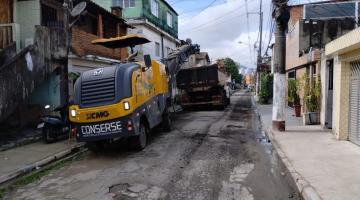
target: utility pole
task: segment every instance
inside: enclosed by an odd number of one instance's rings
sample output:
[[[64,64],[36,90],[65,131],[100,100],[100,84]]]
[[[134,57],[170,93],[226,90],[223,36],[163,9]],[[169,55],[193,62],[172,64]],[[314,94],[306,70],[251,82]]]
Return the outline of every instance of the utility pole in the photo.
[[[260,0],[260,7],[259,16],[260,16],[259,23],[259,31],[260,37],[258,50],[257,61],[257,66],[256,89],[256,95],[258,95],[260,90],[261,79],[260,74],[260,65],[262,62],[262,55],[261,57],[262,51],[262,38],[263,20],[262,4],[262,0]]]
[[[274,56],[273,60],[274,64],[274,74],[273,97],[273,105],[272,122],[272,126],[273,130],[280,131],[285,131],[285,90],[286,80],[285,75],[286,53],[286,42],[285,33],[290,16],[287,6],[287,0],[272,0],[275,8],[273,15],[276,24],[275,37]]]
[[[64,32],[65,30],[66,55],[63,61],[63,67],[61,71],[60,78],[60,102],[61,106],[67,106],[69,102],[69,95],[68,74],[68,57],[70,49],[70,41],[71,33],[70,35],[69,16],[69,9],[72,9],[72,2],[69,0],[64,0],[63,7],[63,12],[64,17],[63,20]]]

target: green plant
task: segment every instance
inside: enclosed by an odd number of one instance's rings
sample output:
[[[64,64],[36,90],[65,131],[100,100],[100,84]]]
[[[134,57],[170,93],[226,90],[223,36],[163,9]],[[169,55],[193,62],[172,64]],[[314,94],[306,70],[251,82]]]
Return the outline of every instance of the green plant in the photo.
[[[239,66],[235,61],[230,58],[226,57],[228,58],[221,59],[219,60],[223,60],[225,67],[226,72],[230,74],[232,79],[235,80],[236,83],[241,83],[243,78],[241,74],[239,72]]]
[[[316,78],[313,84],[313,87],[310,87],[310,79],[307,72],[304,75],[305,84],[304,89],[304,105],[306,106],[306,110],[309,112],[317,112],[320,110],[321,102],[321,80],[319,74]]]
[[[268,101],[272,98],[273,94],[273,87],[272,89],[273,81],[273,76],[270,74],[266,73],[262,73],[260,74],[261,80],[259,95],[259,103],[266,104],[270,102]]]
[[[294,79],[289,79],[288,82],[288,101],[293,103],[295,105],[300,105],[300,98],[298,92],[299,92],[299,88],[300,84],[298,80]]]

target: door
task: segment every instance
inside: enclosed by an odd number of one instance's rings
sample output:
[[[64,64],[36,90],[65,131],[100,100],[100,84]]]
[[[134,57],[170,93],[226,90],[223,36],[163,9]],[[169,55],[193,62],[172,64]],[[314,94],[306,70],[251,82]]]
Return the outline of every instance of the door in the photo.
[[[360,145],[360,61],[356,62],[351,63],[350,87],[350,92],[349,111],[349,140],[354,143]]]
[[[12,23],[13,19],[13,0],[0,0],[0,24],[8,24]],[[3,49],[7,47],[13,42],[12,33],[12,26],[8,25],[4,26],[1,26],[0,29],[0,49]]]
[[[333,106],[333,60],[328,60],[327,63],[327,82],[328,80],[327,89],[326,108],[325,122],[325,126],[330,129],[332,128],[332,124]]]

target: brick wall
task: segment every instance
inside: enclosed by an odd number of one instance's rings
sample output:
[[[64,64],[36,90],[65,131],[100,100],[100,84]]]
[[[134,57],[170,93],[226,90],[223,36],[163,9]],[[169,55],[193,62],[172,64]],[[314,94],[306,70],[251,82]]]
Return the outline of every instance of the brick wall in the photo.
[[[119,60],[124,60],[127,56],[127,49],[125,48],[113,49],[104,47],[100,45],[95,45],[91,44],[91,40],[99,39],[99,37],[90,33],[83,31],[76,27],[75,26],[72,30],[72,45],[71,43],[73,53],[79,56],[91,55],[95,55]]]

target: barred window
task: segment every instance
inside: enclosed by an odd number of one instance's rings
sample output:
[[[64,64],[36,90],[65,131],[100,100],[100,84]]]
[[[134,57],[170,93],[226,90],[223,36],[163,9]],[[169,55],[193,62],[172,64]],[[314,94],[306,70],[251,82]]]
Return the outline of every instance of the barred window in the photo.
[[[173,17],[171,14],[172,13],[167,12],[167,25],[170,27],[172,27]]]
[[[155,0],[151,0],[151,12],[154,16],[159,17],[159,3]]]
[[[119,6],[123,8],[128,8],[135,7],[135,0],[113,0],[113,5],[115,6]]]

